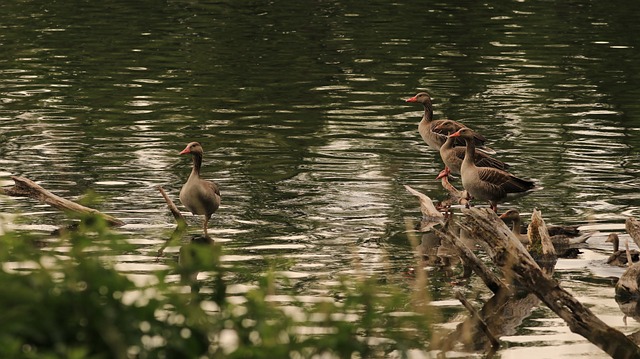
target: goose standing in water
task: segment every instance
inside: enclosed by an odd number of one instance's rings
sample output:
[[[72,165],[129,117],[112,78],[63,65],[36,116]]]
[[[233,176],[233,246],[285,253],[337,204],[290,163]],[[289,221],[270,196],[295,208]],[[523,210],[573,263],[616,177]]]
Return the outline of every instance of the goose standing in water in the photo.
[[[406,102],[423,104],[424,110],[424,114],[419,124],[418,129],[419,132],[424,141],[432,148],[438,151],[442,145],[446,140],[446,134],[436,129],[436,126],[446,123],[455,131],[467,127],[457,121],[443,119],[433,120],[433,110],[431,97],[425,92],[421,92],[406,100]],[[494,153],[494,151],[484,146],[484,142],[486,142],[486,138],[480,134],[474,133],[474,142],[476,147],[488,153]],[[458,141],[456,145],[464,145],[464,141]]]
[[[204,219],[203,228],[205,237],[209,238],[208,233],[208,223],[212,215],[219,207],[221,200],[220,192],[217,183],[204,180],[200,176],[203,154],[202,146],[197,142],[191,142],[178,154],[192,154],[193,164],[191,173],[187,181],[181,189],[179,197],[181,202],[189,211],[195,215],[203,215]]]
[[[526,194],[535,188],[534,182],[519,178],[505,171],[496,168],[488,167],[477,167],[475,163],[475,144],[474,140],[475,136],[473,131],[467,128],[463,128],[450,135],[452,137],[460,137],[465,140],[466,144],[465,156],[460,169],[463,187],[474,198],[481,200],[488,201],[492,209],[497,212],[497,204],[505,199],[509,196],[514,196]]]

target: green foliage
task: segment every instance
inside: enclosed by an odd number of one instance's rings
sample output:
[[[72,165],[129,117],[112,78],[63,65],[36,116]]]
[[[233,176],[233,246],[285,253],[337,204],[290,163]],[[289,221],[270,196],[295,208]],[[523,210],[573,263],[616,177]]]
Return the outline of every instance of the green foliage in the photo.
[[[257,276],[255,287],[242,295],[232,297],[226,293],[231,278],[246,274],[242,268],[220,262],[222,246],[205,243],[192,243],[181,246],[179,263],[169,270],[156,272],[157,283],[142,288],[114,269],[106,254],[126,252],[131,249],[98,218],[84,218],[76,231],[64,234],[58,243],[50,243],[42,249],[26,234],[9,233],[0,237],[0,308],[0,358],[307,358],[328,353],[337,357],[385,357],[387,352],[396,351],[401,355],[411,348],[423,348],[429,335],[429,313],[416,304],[416,294],[401,288],[379,284],[376,278],[343,278],[335,290],[335,299],[313,303],[302,303],[282,289],[283,278],[278,278],[273,270]],[[210,279],[205,283],[198,284],[195,279],[198,272],[206,272]],[[168,280],[171,273],[179,274],[182,283]],[[289,299],[275,301],[273,295]],[[184,291],[185,286],[191,286],[192,291]]]

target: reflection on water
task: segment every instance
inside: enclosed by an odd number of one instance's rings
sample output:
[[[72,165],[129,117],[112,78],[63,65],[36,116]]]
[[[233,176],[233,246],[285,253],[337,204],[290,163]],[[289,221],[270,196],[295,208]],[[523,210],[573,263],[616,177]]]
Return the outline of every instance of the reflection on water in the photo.
[[[623,3],[613,7],[593,1],[518,2],[495,5],[472,2],[431,4],[419,9],[407,2],[231,3],[170,3],[143,9],[125,2],[87,3],[78,9],[63,2],[44,5],[28,2],[0,4],[3,27],[0,78],[0,183],[8,186],[10,174],[29,177],[57,194],[76,200],[91,189],[104,200],[97,207],[128,222],[121,230],[138,250],[116,258],[119,269],[143,282],[146,273],[177,259],[177,248],[168,247],[160,260],[156,254],[172,230],[172,221],[155,187],[161,184],[174,199],[188,174],[190,162],[176,155],[188,141],[202,141],[205,151],[203,173],[221,185],[222,205],[212,221],[212,232],[226,251],[225,259],[262,271],[271,259],[285,256],[295,263],[281,270],[304,298],[326,297],[337,276],[362,271],[381,275],[392,281],[407,281],[414,263],[403,219],[419,219],[418,202],[402,188],[405,183],[438,200],[446,194],[435,178],[442,166],[437,154],[426,147],[416,130],[422,111],[401,101],[423,89],[433,94],[436,116],[456,119],[483,133],[516,175],[537,180],[545,189],[506,205],[528,212],[538,207],[549,223],[575,223],[610,231],[628,216],[640,216],[638,172],[639,127],[637,40],[637,9]],[[596,236],[592,247],[572,262],[560,262],[557,271],[564,284],[609,324],[629,333],[639,326],[631,320],[625,327],[608,278],[620,274],[600,264],[609,248]],[[501,357],[594,357],[602,353],[574,335],[545,307],[538,307],[507,340],[510,348],[500,351]],[[32,201],[0,197],[1,227],[47,231],[64,221],[63,215]],[[445,313],[460,313],[462,307],[451,299],[449,275],[429,266],[435,298]],[[460,320],[451,314],[445,328]],[[198,220],[188,217],[195,233]]]

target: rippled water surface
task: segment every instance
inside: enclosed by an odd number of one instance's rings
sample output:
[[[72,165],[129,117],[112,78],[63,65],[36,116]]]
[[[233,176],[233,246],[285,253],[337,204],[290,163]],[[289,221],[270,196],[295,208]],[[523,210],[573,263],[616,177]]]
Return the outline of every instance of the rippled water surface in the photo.
[[[623,230],[626,216],[640,217],[639,165],[640,137],[638,7],[631,2],[614,5],[595,1],[512,2],[493,5],[472,1],[419,4],[407,1],[227,2],[148,1],[50,2],[25,0],[0,4],[0,185],[11,185],[10,174],[29,177],[56,194],[75,200],[92,190],[102,198],[99,208],[126,221],[123,232],[138,252],[118,257],[118,268],[143,282],[148,272],[176,258],[178,248],[168,247],[161,261],[156,257],[173,228],[173,220],[155,186],[162,185],[175,200],[190,170],[190,160],[177,155],[189,141],[201,141],[205,150],[204,175],[220,184],[223,202],[209,230],[226,249],[226,260],[263,270],[270,258],[291,258],[294,264],[281,270],[308,301],[327,294],[326,286],[338,276],[359,269],[404,282],[414,262],[404,223],[420,218],[418,203],[403,187],[405,183],[436,199],[443,199],[446,193],[435,178],[442,166],[437,154],[424,144],[416,131],[422,110],[403,101],[423,89],[433,96],[436,117],[456,119],[484,134],[515,174],[538,181],[545,189],[501,207],[516,207],[526,214],[538,207],[549,223],[579,224],[602,231],[578,259],[561,260],[556,268],[563,285],[606,322],[628,334],[640,329],[640,324],[630,318],[625,326],[622,312],[613,298],[613,279],[623,271],[603,264],[610,247],[603,242],[607,232]],[[605,357],[601,351],[573,333],[548,308],[538,305],[516,331],[502,338],[508,344],[497,354],[502,358],[544,358]],[[0,197],[0,215],[19,214],[8,226],[20,230],[50,231],[64,220],[64,214],[29,200]],[[465,313],[450,292],[455,277],[431,267],[434,303],[447,313],[443,328],[452,328]],[[194,234],[199,231],[199,219],[189,218]]]

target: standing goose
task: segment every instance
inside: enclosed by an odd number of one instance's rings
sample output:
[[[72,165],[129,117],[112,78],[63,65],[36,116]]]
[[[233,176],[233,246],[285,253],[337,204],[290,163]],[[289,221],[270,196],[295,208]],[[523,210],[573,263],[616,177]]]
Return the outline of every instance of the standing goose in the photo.
[[[181,189],[179,197],[181,202],[189,211],[195,215],[204,215],[204,221],[203,228],[204,234],[208,239],[208,222],[213,214],[219,207],[221,200],[220,192],[217,184],[203,179],[200,176],[203,153],[202,146],[197,142],[191,142],[178,154],[191,154],[193,159],[193,167],[190,175],[187,181]]]
[[[464,146],[455,146],[455,141],[461,139],[458,137],[447,136],[446,140],[439,150],[442,161],[452,174],[459,175],[462,163],[465,156],[465,152],[466,150]],[[476,149],[474,155],[474,162],[477,167],[490,167],[502,170],[506,170],[511,166]],[[448,135],[454,133],[458,130],[457,126],[453,125],[452,121],[444,121],[433,128],[440,133],[443,133]]]
[[[454,132],[467,126],[455,121],[443,119],[437,120],[433,120],[433,111],[431,97],[425,92],[421,92],[406,100],[405,102],[422,104],[424,108],[424,114],[419,124],[418,129],[419,132],[424,141],[432,148],[438,151],[442,145],[446,140],[446,133],[436,130],[435,127],[443,123],[449,123]],[[488,153],[494,153],[494,151],[484,146],[484,142],[486,142],[486,138],[479,134],[474,134],[474,139],[476,147]],[[464,145],[464,141],[458,141],[456,145]]]
[[[534,182],[527,180],[521,179],[505,171],[490,167],[477,167],[475,163],[475,148],[474,135],[473,131],[467,128],[463,128],[450,135],[452,137],[460,137],[464,139],[466,143],[466,147],[465,156],[461,166],[461,175],[463,187],[474,198],[481,200],[488,201],[493,210],[497,212],[497,203],[506,199],[508,195],[523,195],[535,188]]]

